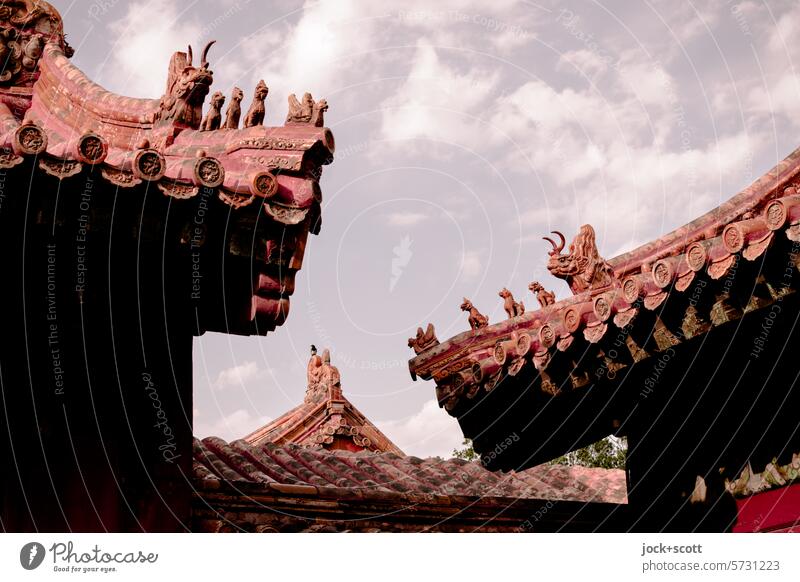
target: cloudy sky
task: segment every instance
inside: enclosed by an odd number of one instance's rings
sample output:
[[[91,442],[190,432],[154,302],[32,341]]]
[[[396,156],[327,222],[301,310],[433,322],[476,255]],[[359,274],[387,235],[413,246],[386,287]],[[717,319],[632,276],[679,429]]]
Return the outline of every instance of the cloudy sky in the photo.
[[[445,456],[462,441],[458,425],[436,406],[432,383],[410,381],[406,341],[419,325],[434,322],[440,340],[468,329],[459,305],[465,295],[495,322],[504,316],[498,292],[505,285],[530,307],[536,304],[526,285],[536,278],[562,296],[570,292],[545,272],[546,248],[541,235],[558,228],[571,236],[583,222],[595,225],[600,249],[607,258],[668,232],[727,199],[785,157],[800,141],[800,87],[794,66],[800,66],[800,3],[779,1],[537,2],[506,0],[320,0],[193,0],[50,0],[62,13],[76,64],[107,89],[130,96],[160,97],[171,53],[216,38],[211,57],[216,89],[227,93],[236,84],[249,96],[261,77],[269,84],[267,124],[282,124],[288,94],[309,91],[331,104],[326,120],[336,135],[337,157],[323,177],[323,231],[310,242],[287,325],[263,339],[209,334],[195,341],[195,433],[237,439],[302,401],[309,344],[330,347],[342,375],[345,394],[408,454]]]

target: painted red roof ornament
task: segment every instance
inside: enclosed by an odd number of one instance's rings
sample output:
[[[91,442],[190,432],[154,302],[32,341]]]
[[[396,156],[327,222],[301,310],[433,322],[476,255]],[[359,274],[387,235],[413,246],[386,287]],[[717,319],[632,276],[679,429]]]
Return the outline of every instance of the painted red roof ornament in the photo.
[[[217,91],[212,96],[210,102],[210,109],[201,123],[200,130],[203,131],[213,131],[221,128],[222,116],[221,110],[226,98],[221,92]]]
[[[468,321],[472,330],[476,330],[485,327],[489,326],[488,318],[479,312],[469,299],[463,297],[463,301],[460,307],[461,310],[469,313]]]
[[[534,281],[529,284],[529,290],[536,295],[537,300],[539,303],[541,308],[545,308],[555,303],[556,299],[555,293],[547,290],[538,282]]]
[[[512,293],[507,288],[503,288],[499,293],[499,296],[504,299],[504,307],[509,319],[523,315],[525,311],[524,303],[515,301]]]
[[[289,105],[289,110],[286,121],[286,125],[299,124],[309,124],[315,127],[324,127],[324,114],[328,109],[328,105],[325,99],[315,102],[311,94],[307,92],[303,97],[302,102],[297,99],[295,94],[291,94],[288,99]]]
[[[208,56],[208,51],[215,41],[210,41],[203,50],[200,67],[194,67],[193,62],[193,55],[192,46],[188,47],[188,53],[176,52],[171,59],[169,67],[166,91],[162,97],[154,120],[157,124],[171,123],[178,127],[183,127],[193,129],[199,129],[201,124],[203,104],[213,81],[213,72],[209,69]]]
[[[436,336],[434,327],[432,323],[429,323],[425,331],[423,331],[422,327],[418,327],[415,337],[408,339],[408,347],[412,348],[417,355],[428,349],[437,345],[439,342]]]
[[[265,100],[268,95],[269,90],[264,80],[260,80],[256,87],[253,100],[245,118],[244,127],[248,128],[262,125],[265,118]]]
[[[39,77],[38,62],[42,55],[46,43],[57,43],[67,57],[71,57],[74,51],[67,43],[64,37],[62,20],[58,12],[46,2],[31,0],[5,0],[0,7],[0,62],[2,66],[0,73],[0,86],[31,86]]]
[[[230,103],[226,111],[225,123],[223,127],[226,129],[238,129],[241,115],[241,105],[244,95],[242,91],[239,87],[234,87],[232,91]]]
[[[334,450],[390,452],[400,455],[405,454],[357,409],[342,393],[341,376],[337,367],[331,364],[330,350],[324,349],[321,356],[312,344],[307,370],[307,389],[303,403],[243,439],[248,443],[261,446],[270,443],[281,445],[293,444],[307,447]]]
[[[555,277],[566,280],[574,294],[581,293],[589,289],[594,289],[612,286],[614,279],[614,273],[612,268],[600,255],[596,245],[595,232],[592,226],[587,224],[582,226],[578,234],[570,245],[568,254],[562,254],[566,241],[564,235],[557,231],[552,232],[561,239],[558,245],[551,238],[543,237],[554,247],[549,253],[550,257],[547,268]]]

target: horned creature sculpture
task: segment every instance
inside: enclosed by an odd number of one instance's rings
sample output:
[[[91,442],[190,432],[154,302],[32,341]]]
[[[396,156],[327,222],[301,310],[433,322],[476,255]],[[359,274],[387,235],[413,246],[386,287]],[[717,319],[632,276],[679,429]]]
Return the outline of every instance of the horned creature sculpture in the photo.
[[[612,268],[599,254],[595,240],[595,231],[591,225],[583,225],[569,248],[569,254],[561,254],[566,244],[565,235],[556,231],[552,232],[561,240],[557,245],[551,238],[542,237],[552,245],[553,250],[549,252],[550,257],[547,268],[555,277],[566,280],[574,294],[578,294],[590,289],[602,288],[612,285],[614,281],[614,273]]]
[[[241,104],[243,97],[243,93],[241,89],[237,87],[234,87],[231,96],[231,101],[227,109],[224,127],[227,129],[238,129],[241,115]]]
[[[193,66],[193,54],[191,45],[188,49],[188,53],[176,52],[171,59],[169,68],[166,91],[160,101],[159,109],[155,114],[154,121],[164,123],[170,122],[179,127],[194,129],[199,129],[201,124],[203,104],[213,81],[213,73],[209,69],[209,64],[207,58],[209,49],[216,42],[211,40],[203,50],[200,68]]]
[[[503,288],[499,293],[499,296],[504,299],[504,308],[509,318],[510,319],[517,316],[523,315],[525,310],[523,303],[515,301],[512,293],[507,288]]]
[[[529,284],[529,290],[534,293],[541,307],[544,308],[554,304],[556,297],[554,292],[546,290],[539,282],[535,281]]]
[[[220,128],[222,119],[221,109],[225,101],[225,96],[220,92],[215,92],[212,96],[210,102],[210,108],[206,116],[201,123],[200,131],[213,131]]]
[[[265,100],[268,94],[269,90],[267,86],[263,80],[260,80],[255,90],[253,101],[246,115],[244,123],[244,128],[259,126],[263,124],[265,117]]]
[[[472,330],[476,330],[488,326],[488,318],[482,314],[477,310],[469,299],[464,298],[460,307],[462,311],[468,312],[469,316],[468,320]]]

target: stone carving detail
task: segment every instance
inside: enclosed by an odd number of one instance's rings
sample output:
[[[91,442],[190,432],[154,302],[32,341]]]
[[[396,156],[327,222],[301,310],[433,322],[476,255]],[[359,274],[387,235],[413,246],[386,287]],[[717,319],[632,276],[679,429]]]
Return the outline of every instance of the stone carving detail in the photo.
[[[543,347],[548,348],[554,344],[556,340],[556,336],[554,331],[552,327],[548,324],[544,324],[539,331],[539,338],[540,342]]]
[[[159,108],[155,116],[155,122],[172,123],[179,127],[194,129],[199,129],[201,124],[203,104],[213,81],[213,73],[209,69],[209,64],[207,60],[208,51],[215,41],[210,41],[202,53],[200,68],[193,66],[193,58],[191,46],[187,53],[176,52],[171,59],[169,68],[166,92],[161,99]]]
[[[613,269],[600,255],[596,246],[594,228],[590,225],[584,225],[569,247],[569,253],[565,255],[561,254],[564,249],[566,242],[564,235],[556,231],[552,233],[560,238],[560,244],[556,244],[551,238],[543,237],[552,244],[553,249],[549,254],[548,269],[554,276],[566,280],[575,295],[591,289],[603,288],[612,285],[614,281]]]
[[[123,171],[108,167],[101,170],[102,176],[114,185],[125,188],[129,188],[137,185],[141,183],[141,180],[135,177],[132,173]]]
[[[322,358],[318,355],[316,346],[311,345],[311,357],[307,366],[307,381],[309,390],[313,386],[317,385],[320,381],[322,376]]]
[[[47,141],[46,134],[38,126],[31,124],[27,124],[21,126],[16,133],[16,141],[23,154],[34,155],[42,153],[46,149]]]
[[[165,169],[165,162],[160,154],[154,150],[143,150],[137,154],[135,164],[138,173],[144,178],[150,180],[155,180],[159,179],[163,176]]]
[[[69,59],[74,52],[64,39],[62,22],[59,13],[49,4],[40,0],[5,0],[0,5],[0,85],[31,85],[38,77],[38,64],[43,52],[45,44],[49,42],[57,43]]]
[[[593,308],[595,314],[600,321],[607,321],[610,317],[612,308],[609,301],[606,297],[600,296],[595,299]]]
[[[224,180],[224,169],[220,162],[212,158],[203,157],[198,160],[195,167],[195,172],[198,179],[203,185],[209,188],[215,188],[220,186]]]
[[[222,202],[235,209],[242,208],[251,204],[255,201],[256,197],[253,195],[249,195],[223,190],[225,189],[220,189],[218,197]]]
[[[80,157],[85,163],[94,164],[102,162],[105,158],[107,154],[107,147],[100,136],[91,133],[82,137],[79,142],[78,147]]]
[[[198,195],[199,189],[193,185],[177,183],[171,180],[164,180],[157,182],[157,186],[164,194],[177,199],[188,199]]]
[[[210,102],[210,108],[206,116],[202,121],[200,129],[202,131],[213,131],[218,129],[221,127],[222,117],[221,109],[225,101],[225,96],[220,92],[215,92],[212,96]]]
[[[324,114],[328,109],[328,105],[325,99],[315,102],[310,93],[305,93],[303,97],[302,102],[298,100],[295,94],[291,94],[288,99],[289,105],[289,111],[287,115],[286,124],[309,124],[318,127],[324,127]]]
[[[53,159],[49,158],[41,158],[39,161],[39,167],[46,173],[57,178],[62,179],[76,175],[81,172],[83,167],[81,163],[77,161]]]
[[[525,310],[523,303],[515,301],[512,293],[507,288],[503,288],[499,293],[499,296],[504,299],[504,309],[510,319],[517,316],[523,315]]]
[[[237,87],[234,87],[231,97],[230,103],[226,111],[226,120],[225,118],[224,128],[229,129],[238,129],[241,115],[241,104],[243,97],[243,93],[241,89]]]
[[[259,172],[256,176],[253,182],[255,192],[259,195],[265,198],[269,198],[273,196],[277,193],[279,187],[276,176],[268,172]]]
[[[673,274],[668,264],[664,261],[657,262],[653,271],[653,277],[656,284],[663,288],[667,286],[671,282]]]
[[[305,398],[305,402],[318,402],[325,398],[336,399],[342,399],[341,388],[341,379],[339,371],[337,367],[331,365],[330,358],[330,352],[327,348],[323,351],[322,356],[318,355],[316,346],[311,345],[311,356],[307,368],[307,376],[308,384]]]
[[[439,344],[439,342],[435,334],[435,330],[433,324],[429,323],[425,332],[421,327],[417,328],[416,337],[408,339],[408,346],[414,350],[415,354],[419,354],[432,347]]]
[[[476,330],[488,326],[488,318],[480,313],[474,306],[470,300],[464,297],[463,302],[460,306],[461,310],[469,313],[469,319],[468,319],[471,329]]]
[[[303,139],[273,138],[268,137],[251,138],[244,139],[236,143],[227,149],[225,153],[232,153],[244,148],[251,149],[278,150],[291,150],[304,151],[310,148],[317,142],[314,138],[309,140]]]
[[[244,123],[244,128],[259,126],[263,124],[265,117],[265,100],[268,94],[269,90],[263,79],[258,84],[255,90],[253,101],[246,115]]]
[[[0,84],[7,84],[16,80],[21,72],[31,73],[35,71],[43,51],[44,43],[42,34],[23,35],[13,28],[5,28],[0,31],[0,61],[3,65],[0,75]]]
[[[0,169],[9,169],[20,164],[24,161],[22,157],[15,154],[12,150],[7,148],[3,148],[0,152]]]
[[[546,290],[539,282],[535,281],[529,284],[529,290],[534,293],[541,307],[545,308],[554,304],[556,299],[555,293]]]

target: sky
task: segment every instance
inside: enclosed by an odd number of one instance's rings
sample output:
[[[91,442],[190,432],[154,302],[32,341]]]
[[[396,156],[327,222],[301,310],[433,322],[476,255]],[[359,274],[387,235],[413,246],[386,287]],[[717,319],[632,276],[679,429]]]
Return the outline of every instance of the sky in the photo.
[[[106,89],[129,96],[157,98],[163,93],[170,54],[192,43],[196,55],[209,39],[218,40],[210,54],[215,89],[228,95],[235,84],[245,90],[245,108],[260,78],[270,87],[266,125],[283,125],[289,93],[311,92],[331,105],[325,120],[337,139],[336,161],[322,174],[323,224],[321,235],[310,239],[287,324],[265,337],[239,337],[207,333],[194,344],[195,435],[235,439],[243,436],[303,401],[310,344],[330,348],[346,396],[407,454],[448,456],[463,440],[457,424],[435,402],[433,382],[411,381],[406,362],[413,354],[406,344],[417,328],[433,321],[440,341],[469,328],[459,305],[466,296],[494,323],[505,317],[498,291],[506,286],[530,308],[537,304],[527,285],[537,279],[564,298],[571,292],[545,270],[548,246],[541,236],[558,229],[571,238],[585,222],[595,226],[600,251],[607,259],[666,233],[722,203],[788,155],[800,140],[800,43],[800,3],[776,1],[547,2],[464,0],[273,0],[50,0],[63,16],[75,64]]]

